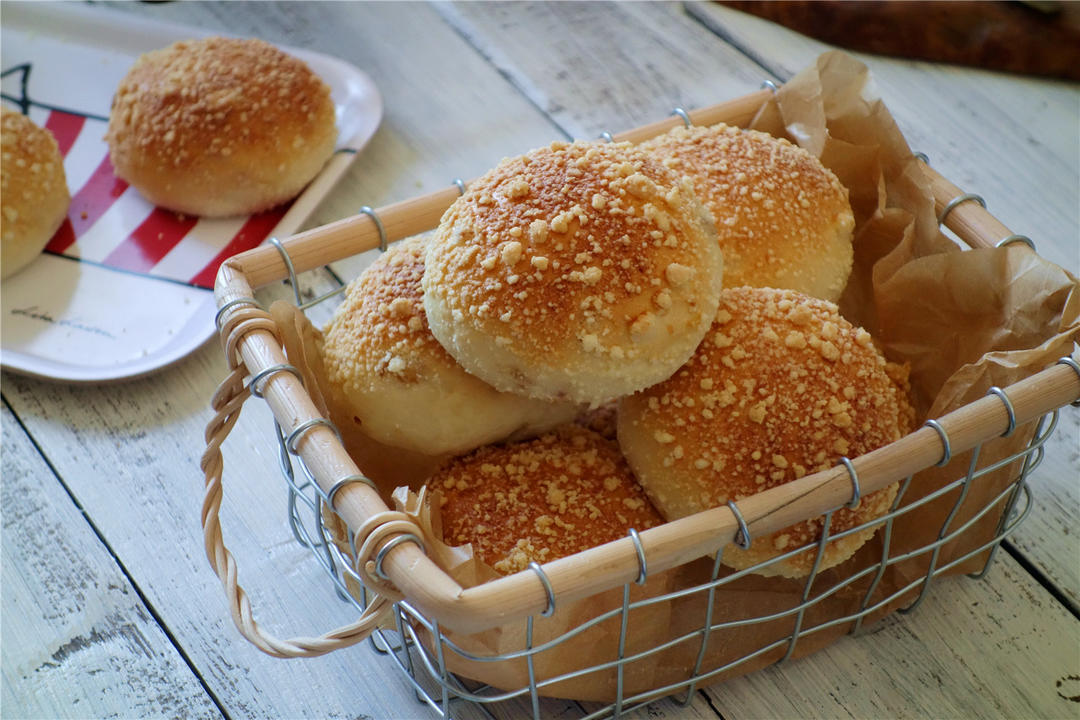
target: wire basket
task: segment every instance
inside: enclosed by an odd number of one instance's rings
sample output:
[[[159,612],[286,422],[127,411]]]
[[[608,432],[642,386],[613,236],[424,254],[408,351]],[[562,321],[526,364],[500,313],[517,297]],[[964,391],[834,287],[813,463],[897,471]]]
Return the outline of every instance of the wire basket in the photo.
[[[738,619],[720,619],[708,611],[700,628],[680,633],[662,643],[635,653],[626,652],[633,613],[657,604],[702,600],[708,609],[717,590],[766,566],[806,550],[801,547],[753,567],[720,577],[723,547],[711,557],[712,574],[706,582],[632,602],[632,585],[643,585],[649,572],[637,532],[631,532],[640,565],[639,577],[621,586],[622,602],[568,631],[543,642],[535,642],[534,615],[526,618],[520,652],[478,655],[457,643],[434,621],[404,599],[393,605],[393,629],[376,629],[368,641],[375,652],[390,657],[413,687],[419,700],[443,717],[453,717],[453,701],[471,702],[483,707],[515,700],[527,702],[535,719],[541,717],[541,698],[553,687],[601,672],[615,673],[614,700],[589,711],[583,718],[617,717],[664,695],[678,694],[680,703],[689,705],[696,690],[760,657],[772,657],[769,662],[784,662],[791,657],[801,639],[835,627],[848,625],[850,634],[858,634],[867,618],[913,593],[917,597],[899,611],[912,612],[925,598],[933,579],[949,573],[971,559],[983,555],[982,568],[968,576],[981,579],[988,571],[998,546],[1026,517],[1032,506],[1027,480],[1043,459],[1044,445],[1057,427],[1057,410],[1039,418],[1032,441],[1022,451],[975,470],[981,447],[977,445],[967,473],[917,501],[904,505],[904,496],[913,478],[904,478],[890,512],[875,521],[830,536],[828,532],[830,514],[826,512],[825,531],[813,549],[819,562],[827,542],[869,527],[883,526],[883,548],[881,562],[822,587],[817,583],[817,563],[805,581],[802,601],[779,612]],[[297,462],[302,476],[298,478],[281,429],[277,427],[281,465],[288,487],[288,521],[296,541],[312,552],[331,579],[340,597],[362,614],[368,603],[361,576],[355,571],[355,536],[329,515],[329,500],[301,460]],[[618,624],[617,655],[605,662],[539,679],[533,667],[539,657],[605,623]],[[894,520],[951,493],[958,496],[935,542],[904,553],[889,554]],[[694,646],[695,659],[685,678],[633,694],[625,693],[624,672],[628,664],[647,661],[684,642]],[[729,662],[706,669],[704,662],[710,643],[720,643],[726,630],[786,620],[795,623],[791,632]],[[949,523],[973,482],[1010,466],[1019,466],[1004,489],[967,521],[954,527]],[[449,671],[453,665],[524,662],[528,681],[514,688],[498,688],[464,679]],[[869,585],[856,611],[813,624],[805,623],[807,612],[839,591],[868,579]],[[924,555],[930,557],[928,574],[902,588],[871,602],[876,587],[887,567]],[[936,563],[942,547],[962,537],[989,513],[1000,516],[994,535],[945,564]],[[549,593],[549,605],[540,615],[555,610],[556,596]],[[535,565],[532,570],[544,579],[542,567]]]
[[[811,652],[893,611],[909,612],[920,604],[936,578],[949,574],[984,576],[1001,541],[1018,526],[1032,506],[1027,482],[1056,426],[1058,408],[1080,398],[1080,367],[1072,357],[941,417],[888,446],[788,484],[559,560],[474,587],[463,588],[428,558],[423,533],[408,514],[389,510],[346,452],[336,428],[318,412],[303,385],[303,375],[282,353],[281,329],[252,297],[252,288],[285,279],[292,281],[297,306],[305,310],[337,293],[301,303],[297,274],[432,228],[466,185],[459,181],[430,195],[378,209],[363,207],[358,215],[243,254],[224,263],[218,277],[218,324],[232,371],[215,395],[203,466],[208,482],[203,517],[208,558],[223,582],[238,629],[264,652],[283,657],[317,655],[367,640],[400,668],[420,699],[443,717],[453,716],[456,701],[486,708],[507,703],[540,717],[542,696],[598,701],[586,717],[617,716],[662,696],[677,694],[688,704],[699,686]],[[265,398],[274,413],[281,469],[288,485],[288,522],[297,541],[311,550],[345,600],[360,614],[356,622],[317,638],[278,639],[257,626],[219,527],[222,463],[220,447],[249,395]],[[1031,241],[1010,232],[985,210],[981,198],[964,193],[923,163],[938,205],[939,220],[975,248]],[[733,616],[720,601],[734,588],[751,586],[757,570],[804,552],[814,554],[813,567],[789,601]],[[825,528],[818,541],[740,572],[722,567],[724,548],[823,515]],[[638,141],[682,123],[747,125],[771,91],[763,90],[733,101],[675,116],[614,137]],[[888,515],[842,532],[830,533],[831,513],[895,482],[900,486]],[[872,527],[878,538],[855,572],[819,571],[826,544]],[[928,541],[911,546],[896,529],[929,514],[936,518]],[[942,478],[930,492],[910,493],[914,479],[937,467]],[[478,638],[495,627],[515,648],[491,651]],[[585,604],[592,608],[586,616],[565,620]],[[664,615],[664,634],[650,631]]]

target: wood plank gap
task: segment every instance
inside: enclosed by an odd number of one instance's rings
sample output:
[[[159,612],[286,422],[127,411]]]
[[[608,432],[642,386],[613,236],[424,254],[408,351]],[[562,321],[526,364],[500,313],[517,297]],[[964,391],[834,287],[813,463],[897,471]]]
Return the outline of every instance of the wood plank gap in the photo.
[[[341,286],[347,285],[347,283],[340,274],[335,271],[329,264],[323,267],[331,277]]]
[[[1007,553],[1040,585],[1056,600],[1064,606],[1076,619],[1080,621],[1080,607],[1060,588],[1055,584],[1051,578],[1023,554],[1021,550],[1008,540],[1004,540],[1001,545],[1002,549]]]
[[[571,141],[575,139],[573,135],[557,121],[548,110],[540,105],[528,89],[515,80],[514,74],[509,67],[505,57],[501,62],[494,52],[486,51],[481,44],[477,42],[475,34],[468,31],[467,25],[457,13],[452,3],[438,2],[432,2],[431,6],[447,25],[452,30],[483,59],[527,102],[538,111],[543,118],[566,140]]]
[[[697,692],[704,700],[708,706],[717,716],[721,720],[726,720],[726,718],[717,706],[713,697],[703,689],[698,689]]]
[[[297,277],[301,299],[306,303],[322,295],[338,290],[349,283],[339,273],[332,269],[330,265],[325,265],[310,272],[316,273],[324,272],[329,276],[327,284],[333,287],[314,289],[320,286],[319,279],[314,280],[307,285],[311,298],[305,298],[305,290],[298,277],[305,273],[297,273]],[[294,295],[294,288],[288,279],[281,281],[282,287],[286,288],[289,295]],[[256,295],[264,295],[268,292],[261,288]],[[290,298],[289,303],[295,305],[295,298]],[[326,280],[328,278],[320,278]]]
[[[0,394],[0,401],[10,413],[12,417],[87,524],[104,549],[130,584],[143,606],[160,628],[163,633],[224,719],[231,720],[231,717],[166,624],[146,596],[133,576],[120,559],[57,470],[36,439],[26,426],[6,397]]]
[[[790,74],[784,72],[778,68],[773,67],[768,61],[759,54],[715,22],[707,15],[695,11],[696,2],[683,2],[682,6],[687,16],[727,44],[738,51],[764,70],[774,80],[784,83],[790,79]]]

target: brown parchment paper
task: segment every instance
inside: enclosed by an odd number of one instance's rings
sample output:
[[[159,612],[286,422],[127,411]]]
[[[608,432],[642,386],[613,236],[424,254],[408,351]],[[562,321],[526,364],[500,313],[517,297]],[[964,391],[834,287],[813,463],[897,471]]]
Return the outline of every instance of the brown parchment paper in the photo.
[[[890,360],[910,363],[913,401],[920,423],[983,397],[991,386],[1006,386],[1040,370],[1071,352],[1080,333],[1080,295],[1075,277],[1021,246],[962,251],[938,230],[933,197],[925,176],[876,90],[866,67],[843,53],[830,51],[780,89],[753,120],[752,127],[794,141],[822,159],[848,189],[856,220],[853,275],[840,302],[841,313],[871,333]],[[623,697],[687,679],[701,653],[703,624],[710,609],[713,626],[699,666],[710,682],[750,672],[782,658],[797,618],[789,611],[803,600],[805,581],[747,575],[719,587],[712,596],[702,591],[631,611],[624,657],[657,648],[649,657],[626,665],[623,677]],[[834,586],[881,561],[883,546],[881,531],[849,561],[818,575],[807,596],[816,602],[806,610],[801,627],[819,629],[799,640],[791,655],[798,658],[828,645],[852,629],[851,621],[833,622],[856,614],[865,602],[877,608],[868,623],[914,601],[932,558],[929,551],[889,567],[867,602],[873,571],[837,590]],[[396,485],[416,486],[439,459],[413,457],[356,435],[326,387],[317,350],[319,333],[295,310],[277,309],[293,330],[286,334],[289,358],[311,376],[308,388],[323,387],[318,401],[344,431],[347,447],[365,473],[372,468],[386,492]],[[991,503],[1019,474],[1020,460],[973,482],[945,531],[954,531],[991,504],[990,510],[940,550],[938,569],[986,544],[996,533],[1006,502]],[[618,659],[620,620],[616,616],[537,655],[534,670],[538,681]],[[494,571],[475,560],[468,549],[443,546],[437,513],[417,495],[402,489],[393,500],[422,526],[432,557],[464,587],[495,578]],[[895,519],[889,557],[913,551],[937,540],[961,493],[958,489]],[[579,602],[558,604],[553,617],[535,619],[534,646],[540,645],[623,603],[622,587]],[[523,659],[486,663],[446,650],[451,671],[510,691],[528,685],[528,669]],[[468,636],[448,632],[446,637],[467,652],[486,657],[519,652],[526,646],[524,621]],[[630,588],[631,602],[706,583],[712,578],[713,560],[705,557]],[[614,700],[618,677],[613,667],[541,688],[541,694],[585,700]],[[907,506],[966,473],[972,453],[963,453],[946,466],[917,473],[903,500]],[[1035,430],[1031,424],[983,446],[977,467],[985,467],[1024,448]],[[949,569],[951,575],[980,570],[988,557],[986,550]],[[934,580],[938,591],[948,592],[948,581]]]

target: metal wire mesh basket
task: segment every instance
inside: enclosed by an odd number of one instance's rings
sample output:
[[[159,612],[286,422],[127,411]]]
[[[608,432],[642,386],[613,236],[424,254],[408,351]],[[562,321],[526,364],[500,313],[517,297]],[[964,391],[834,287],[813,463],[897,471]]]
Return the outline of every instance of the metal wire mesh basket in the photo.
[[[834,535],[828,534],[831,512],[825,515],[825,531],[813,550],[819,562],[827,542],[872,526],[883,526],[881,562],[823,586],[818,580],[817,562],[805,582],[801,601],[777,612],[735,619],[714,616],[713,597],[719,588],[806,550],[800,547],[748,569],[720,576],[723,547],[711,557],[711,575],[706,582],[632,602],[632,586],[644,584],[649,572],[638,533],[630,532],[641,569],[636,579],[621,586],[621,602],[568,631],[539,643],[535,641],[534,615],[524,620],[522,648],[513,653],[479,654],[459,644],[432,619],[404,599],[393,605],[393,628],[376,629],[368,641],[375,652],[389,656],[415,690],[418,698],[442,717],[453,717],[453,701],[471,702],[483,707],[516,699],[528,702],[534,717],[541,718],[541,697],[551,688],[591,674],[613,671],[616,684],[613,701],[593,709],[584,718],[617,717],[662,696],[676,694],[688,705],[697,689],[763,656],[776,663],[790,659],[801,639],[839,626],[856,635],[866,619],[904,598],[916,595],[900,612],[911,612],[924,600],[933,580],[978,557],[982,568],[968,575],[978,579],[985,575],[1001,542],[1023,521],[1032,507],[1027,479],[1042,461],[1045,444],[1057,426],[1058,410],[1039,417],[1031,440],[1023,450],[978,468],[981,445],[975,447],[966,473],[913,503],[903,502],[913,476],[904,479],[889,513],[881,518]],[[276,426],[281,468],[288,486],[288,521],[296,541],[310,550],[327,573],[342,599],[362,613],[368,605],[362,577],[355,570],[355,535],[333,519],[329,494],[323,492],[301,458],[294,464],[280,426]],[[676,634],[665,642],[632,653],[626,652],[633,612],[661,603],[684,602],[694,598],[706,600],[701,627]],[[538,679],[534,666],[538,657],[604,623],[618,624],[617,654],[608,661]],[[624,692],[624,672],[628,665],[649,660],[685,642],[693,646],[694,663],[683,679],[631,694]],[[956,495],[934,541],[903,553],[890,554],[894,520],[940,498]],[[790,632],[750,652],[713,668],[704,663],[709,645],[723,643],[725,631],[785,620],[794,622]],[[525,662],[527,681],[516,687],[500,689],[458,677],[448,668],[476,663],[516,663]],[[966,521],[954,526],[952,522],[973,483],[1004,468],[1011,473],[1009,483]],[[812,624],[805,622],[807,612],[838,592],[861,581],[868,584],[855,611]],[[873,593],[887,567],[921,556],[929,557],[927,574],[878,599]],[[937,563],[942,548],[967,534],[984,516],[997,515],[999,523],[991,536],[946,563]],[[539,615],[550,615],[556,608],[556,598],[547,582],[548,606]],[[748,543],[744,524],[736,543]],[[533,570],[543,582],[543,570],[535,565]]]
[[[1057,424],[1058,408],[1080,397],[1080,366],[1068,356],[1037,374],[936,419],[893,444],[795,482],[559,560],[476,587],[462,588],[429,560],[423,534],[405,513],[389,511],[346,453],[332,422],[320,416],[304,388],[302,373],[282,355],[280,329],[251,296],[253,287],[288,278],[296,289],[299,273],[431,228],[465,185],[459,182],[429,196],[375,210],[365,207],[357,216],[239,256],[224,265],[218,281],[219,325],[233,371],[213,399],[218,414],[207,429],[207,492],[203,515],[208,557],[223,581],[237,627],[261,649],[278,656],[317,655],[370,638],[371,646],[399,667],[419,698],[441,716],[451,717],[458,701],[486,708],[510,702],[540,718],[543,696],[596,700],[587,717],[616,716],[662,696],[677,694],[688,703],[699,686],[808,653],[895,610],[909,612],[920,604],[937,577],[950,574],[985,575],[1000,544],[1032,507],[1027,482]],[[274,412],[280,466],[288,486],[288,521],[296,540],[309,549],[360,620],[319,638],[278,640],[257,626],[218,525],[222,465],[220,446],[249,394],[265,398]],[[1030,241],[1007,231],[968,195],[927,167],[942,221],[976,247]],[[820,515],[825,519],[820,540],[743,571],[722,568],[724,548]],[[759,603],[756,612],[731,613],[722,600],[727,592],[753,590],[757,570],[804,552],[814,554],[812,570],[780,604]],[[677,116],[619,136],[637,140],[680,122],[746,124],[770,93],[765,90],[734,101]],[[900,485],[888,515],[842,532],[830,533],[832,512],[894,482]],[[877,540],[853,572],[819,571],[826,544],[868,528],[877,529]],[[914,519],[935,518],[924,542],[911,544],[899,530]],[[504,641],[496,651],[475,638],[496,627]],[[564,617],[584,599],[591,609],[586,616]],[[303,304],[297,292],[296,304],[305,310],[331,296]]]

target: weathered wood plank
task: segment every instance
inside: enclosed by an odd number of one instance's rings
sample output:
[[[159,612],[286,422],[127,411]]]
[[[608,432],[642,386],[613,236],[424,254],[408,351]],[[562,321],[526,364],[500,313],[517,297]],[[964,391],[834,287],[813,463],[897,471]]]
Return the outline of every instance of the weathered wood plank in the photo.
[[[912,146],[928,153],[935,167],[967,191],[982,194],[990,210],[1014,231],[1032,236],[1042,256],[1076,273],[1080,271],[1080,89],[1076,84],[875,56],[855,54],[871,68],[880,91]],[[1032,479],[1035,508],[1010,541],[1052,580],[1076,609],[1080,609],[1080,539],[1074,531],[1080,500],[1080,416],[1074,411],[1062,412],[1059,430],[1047,444],[1046,458]],[[688,12],[722,37],[752,53],[782,81],[790,77],[830,46],[760,19],[711,3],[688,3]]]
[[[222,715],[107,550],[95,534],[6,406],[0,408],[3,437],[1,494],[3,507],[0,626],[4,641],[0,647],[3,682],[0,693],[5,718],[73,718],[117,716],[215,718]]]
[[[604,130],[614,133],[668,117],[674,107],[694,108],[712,104],[758,90],[764,75],[763,70],[694,22],[651,3],[496,3],[477,5],[469,3],[435,4],[441,15],[540,108],[553,118],[568,137],[594,139]]]

